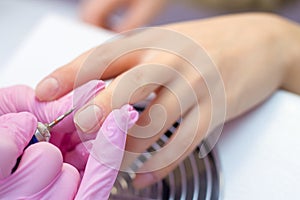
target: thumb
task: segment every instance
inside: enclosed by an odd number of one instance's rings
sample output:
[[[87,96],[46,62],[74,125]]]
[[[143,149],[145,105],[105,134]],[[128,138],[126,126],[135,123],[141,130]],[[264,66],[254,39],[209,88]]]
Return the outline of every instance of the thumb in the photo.
[[[0,159],[0,180],[5,178],[10,175],[12,170],[16,163],[17,158],[23,153],[23,149],[27,146],[31,138],[35,131],[37,124],[37,120],[32,114],[25,112],[20,113],[12,113],[0,116],[0,150],[1,154]]]

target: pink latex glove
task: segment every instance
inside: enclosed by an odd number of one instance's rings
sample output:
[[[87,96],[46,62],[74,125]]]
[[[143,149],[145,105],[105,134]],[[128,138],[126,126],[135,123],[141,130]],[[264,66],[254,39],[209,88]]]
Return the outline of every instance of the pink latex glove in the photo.
[[[37,123],[37,119],[30,113],[26,112],[16,113],[22,111],[32,111],[36,113],[40,116],[48,117],[46,113],[38,109],[45,108],[50,109],[51,105],[65,105],[65,99],[69,99],[70,96],[56,102],[48,103],[41,103],[36,101],[31,95],[31,89],[23,86],[0,89],[1,94],[0,101],[0,133],[0,148],[1,152],[0,165],[1,172],[0,181],[0,198],[13,199],[47,199],[51,198],[60,199],[72,199],[76,193],[79,181],[79,173],[70,165],[63,163],[60,151],[54,146],[48,143],[38,143],[31,146],[25,150],[19,166],[15,173],[9,176],[11,170],[14,165],[17,158],[21,155],[24,148],[28,143],[34,133]],[[93,147],[78,195],[76,198],[81,199],[86,199],[94,197],[108,198],[112,186],[115,180],[122,159],[126,136],[127,129],[137,120],[138,116],[137,112],[133,110],[131,106],[125,105],[120,110],[115,110],[108,116],[99,132]],[[65,121],[65,128],[62,124],[56,127],[56,131],[66,131],[59,134],[66,133],[74,128],[73,120]],[[85,89],[94,88],[84,95],[78,91],[74,93],[82,97],[91,97],[91,91],[96,91],[103,87],[98,87],[103,83],[96,84],[97,88],[84,85]],[[64,137],[58,137],[60,140],[59,144],[63,144]],[[74,152],[80,153],[75,148]],[[24,98],[26,94],[29,98]],[[87,153],[85,148],[83,152]],[[82,143],[78,145],[82,147]]]
[[[1,155],[0,162],[1,175],[0,180],[0,199],[73,199],[74,195],[76,199],[106,199],[108,198],[122,161],[126,138],[126,131],[134,124],[138,117],[138,113],[132,109],[130,105],[125,105],[121,109],[113,110],[106,119],[103,125],[99,131],[93,145],[91,153],[88,159],[88,163],[77,195],[75,195],[80,181],[80,177],[78,171],[72,166],[63,162],[61,153],[54,145],[44,142],[37,143],[30,146],[24,151],[20,164],[16,171],[10,176],[10,172],[15,163],[17,158],[22,154],[22,150],[27,145],[33,134],[37,125],[37,120],[33,115],[27,112],[6,114],[0,117],[0,142]]]
[[[63,163],[62,155],[58,148],[51,144],[50,143],[42,142],[34,144],[27,148],[23,153],[23,150],[30,140],[37,126],[37,119],[31,113],[25,112],[19,113],[11,113],[0,116],[0,150],[1,154],[0,161],[0,199],[48,199],[51,197],[55,197],[55,199],[73,199],[76,193],[80,181],[80,177],[78,172],[75,168],[68,164]],[[12,174],[10,174],[15,164],[17,159],[22,153],[23,155],[20,163],[16,171]]]
[[[96,139],[93,141],[93,145],[82,180],[80,187],[77,194],[76,199],[80,200],[83,199],[108,199],[109,195],[114,183],[121,165],[122,159],[124,154],[127,130],[137,121],[138,117],[138,113],[132,107],[128,105],[124,105],[121,109],[117,109],[112,111],[105,120],[97,135]]]
[[[49,123],[73,107],[77,109],[88,102],[93,96],[105,87],[105,82],[96,80],[95,81],[91,81],[77,89],[72,93],[74,94],[67,95],[56,101],[48,102],[41,102],[36,99],[34,90],[32,88],[22,85],[14,86],[0,89],[0,116],[5,114],[12,113],[27,112],[31,113],[36,117],[38,121],[45,123]],[[71,114],[53,128],[51,131],[51,137],[50,142],[60,149],[64,157],[70,152],[72,152],[81,141],[93,138],[96,134],[92,134],[86,139],[83,134],[80,138],[73,121],[73,116],[75,112]],[[84,161],[77,165],[83,167],[78,170],[83,170],[87,158],[85,154],[85,159],[75,159],[81,161]],[[79,151],[78,156],[84,156]],[[72,160],[67,161],[72,163]]]

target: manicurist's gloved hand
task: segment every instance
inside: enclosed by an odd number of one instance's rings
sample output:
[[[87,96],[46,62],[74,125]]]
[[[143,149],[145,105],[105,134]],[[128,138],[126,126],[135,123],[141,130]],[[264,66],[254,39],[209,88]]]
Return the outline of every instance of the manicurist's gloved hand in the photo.
[[[80,179],[79,173],[75,168],[68,164],[63,163],[63,158],[58,148],[49,143],[43,142],[31,145],[23,152],[23,150],[30,140],[37,126],[37,120],[35,116],[27,112],[23,112],[19,113],[13,113],[2,115],[0,118],[0,148],[1,152],[0,161],[0,199],[47,199],[51,198],[62,199],[71,199],[75,196]],[[11,173],[17,159],[22,153],[23,155],[17,170],[12,175]]]
[[[138,115],[128,104],[111,112],[98,132],[95,140],[89,140],[91,146],[87,147],[91,150],[91,155],[84,146],[82,142],[75,146],[78,141],[73,144],[74,148],[70,151],[72,155],[77,155],[78,157],[69,156],[70,162],[76,162],[71,159],[81,159],[80,154],[84,153],[88,163],[84,173],[83,180],[79,187],[80,176],[76,168],[69,164],[63,163],[63,157],[59,149],[52,144],[44,142],[34,144],[25,149],[36,129],[38,121],[49,120],[51,114],[43,111],[42,108],[54,115],[50,108],[55,105],[63,109],[70,109],[70,97],[65,97],[56,102],[48,103],[39,103],[32,95],[32,89],[25,86],[16,86],[7,88],[1,89],[0,114],[0,148],[1,152],[0,163],[0,199],[17,199],[21,198],[30,199],[72,199],[75,197],[79,199],[98,198],[104,199],[108,197],[112,186],[114,182],[121,164],[126,138],[127,129],[131,127],[137,119]],[[71,118],[63,120],[65,124],[61,124],[57,126],[53,135],[54,140],[58,145],[62,147],[67,134],[74,133],[75,129]],[[89,93],[81,93],[79,89],[74,94],[79,96],[82,101],[85,98],[89,99],[92,94],[103,87],[103,82],[97,81],[93,83],[91,82],[82,88]],[[17,159],[22,154],[21,162],[15,172],[11,174]],[[75,149],[80,145],[81,152]],[[75,97],[73,103],[79,104]],[[56,138],[54,134],[64,135]],[[78,187],[80,188],[77,196],[76,194]],[[103,153],[103,149],[106,149],[106,154]],[[68,150],[64,153],[68,156]]]
[[[101,81],[91,81],[79,88],[71,94],[65,96],[56,101],[48,102],[41,102],[36,99],[34,91],[32,88],[22,85],[5,88],[0,89],[1,96],[0,97],[0,115],[8,114],[11,113],[28,112],[34,115],[40,123],[49,123],[72,108],[78,109],[92,98],[98,92],[105,87],[105,83]],[[87,140],[95,137],[95,133],[88,138],[80,138],[73,121],[73,113],[72,113],[51,129],[51,137],[50,142],[60,149],[64,157],[67,157],[69,153],[73,152],[78,144]],[[76,161],[72,161],[69,155],[67,162],[77,163],[81,168],[78,170],[82,170],[87,159],[88,154],[84,154],[78,151],[77,155],[85,158],[81,159],[76,158]],[[85,147],[80,149],[85,150]]]

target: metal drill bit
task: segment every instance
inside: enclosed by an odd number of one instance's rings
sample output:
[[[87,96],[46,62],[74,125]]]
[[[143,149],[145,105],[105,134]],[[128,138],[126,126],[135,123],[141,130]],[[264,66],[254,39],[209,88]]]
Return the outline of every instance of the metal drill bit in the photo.
[[[35,134],[34,134],[37,141],[44,141],[49,142],[51,135],[50,131],[54,126],[60,122],[66,117],[72,113],[75,109],[76,108],[72,108],[72,109],[60,116],[51,122],[49,124],[45,123],[38,122],[38,125]]]
[[[73,108],[71,109],[65,113],[54,120],[50,123],[48,124],[49,128],[52,128],[66,117],[72,113],[75,109],[76,108]]]

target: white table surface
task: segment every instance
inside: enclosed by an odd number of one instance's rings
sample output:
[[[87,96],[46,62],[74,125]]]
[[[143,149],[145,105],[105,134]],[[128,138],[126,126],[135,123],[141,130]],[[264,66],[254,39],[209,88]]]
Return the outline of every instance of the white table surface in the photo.
[[[300,116],[300,97],[296,95],[282,91],[279,91],[263,104],[242,117],[226,125],[218,144],[217,148],[221,165],[221,170],[224,181],[223,190],[223,198],[227,200],[242,199],[297,199],[300,195],[299,185],[300,177],[300,134],[299,122]],[[34,87],[41,78],[57,67],[66,63],[83,51],[92,47],[104,41],[111,36],[111,33],[55,15],[49,15],[44,18],[40,19],[35,28],[29,31],[25,40],[18,47],[15,52],[6,65],[0,68],[1,79],[0,80],[0,87],[16,84],[26,84]]]

